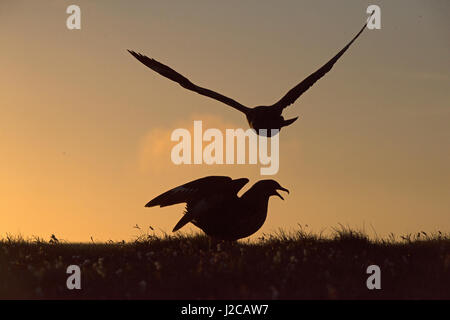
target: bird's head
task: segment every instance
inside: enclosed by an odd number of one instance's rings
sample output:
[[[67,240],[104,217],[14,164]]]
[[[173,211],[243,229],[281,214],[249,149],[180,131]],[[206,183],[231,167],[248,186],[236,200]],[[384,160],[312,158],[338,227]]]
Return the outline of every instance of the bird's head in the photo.
[[[284,198],[279,194],[278,190],[284,191],[288,193],[289,193],[289,190],[281,186],[277,181],[270,179],[266,180],[261,180],[256,183],[253,187],[254,188],[265,195],[269,197],[273,195],[277,196],[284,200]]]

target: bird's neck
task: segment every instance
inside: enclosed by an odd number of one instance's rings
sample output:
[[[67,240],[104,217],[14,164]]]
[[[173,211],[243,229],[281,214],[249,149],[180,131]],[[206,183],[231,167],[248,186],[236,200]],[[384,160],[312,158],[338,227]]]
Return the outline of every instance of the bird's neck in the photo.
[[[245,193],[241,196],[240,201],[240,206],[244,209],[237,218],[239,221],[240,236],[243,237],[249,236],[259,230],[264,223],[266,219],[267,215],[268,205],[269,196],[264,194],[263,192],[251,188]]]

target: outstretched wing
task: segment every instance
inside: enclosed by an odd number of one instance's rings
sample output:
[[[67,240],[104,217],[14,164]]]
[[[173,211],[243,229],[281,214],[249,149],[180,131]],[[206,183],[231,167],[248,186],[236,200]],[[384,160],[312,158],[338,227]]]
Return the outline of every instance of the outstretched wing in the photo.
[[[306,91],[317,81],[321,78],[332,69],[333,66],[338,60],[346,51],[355,40],[357,39],[367,26],[367,21],[362,28],[358,33],[345,47],[323,66],[315,72],[309,76],[296,86],[289,91],[285,96],[272,106],[283,109],[295,102],[302,94]]]
[[[176,231],[192,220],[196,218],[197,215],[207,211],[223,201],[231,196],[236,196],[237,192],[250,180],[244,178],[233,180],[229,177],[225,176],[208,176],[190,182],[170,190],[158,196],[146,204],[146,207],[151,207],[159,205],[161,207],[167,206],[180,203],[187,203],[185,214],[176,225],[172,231]]]
[[[172,189],[158,196],[147,203],[145,207],[151,207],[159,205],[161,207],[169,206],[175,204],[182,203],[186,203],[193,199],[196,199],[206,193],[212,192],[215,190],[223,188],[226,184],[232,181],[231,177],[223,176],[208,176],[187,183]]]
[[[198,93],[199,94],[203,95],[222,102],[246,114],[250,109],[247,107],[234,100],[216,92],[196,85],[188,79],[182,75],[171,68],[161,63],[156,60],[130,50],[127,51],[134,56],[138,60],[145,65],[156,72],[165,77],[180,84],[183,87],[187,89]]]

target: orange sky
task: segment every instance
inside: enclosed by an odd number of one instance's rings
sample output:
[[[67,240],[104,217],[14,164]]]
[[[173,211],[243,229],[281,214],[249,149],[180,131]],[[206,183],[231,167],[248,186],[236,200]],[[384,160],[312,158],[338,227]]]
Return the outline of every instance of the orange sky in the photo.
[[[366,30],[329,73],[287,110],[287,118],[301,115],[296,123],[280,132],[280,171],[274,178],[292,191],[285,201],[272,197],[267,222],[259,233],[292,228],[299,223],[317,231],[329,231],[340,223],[381,235],[423,231],[450,231],[450,114],[448,16],[450,5],[448,1],[287,1],[229,1],[222,3],[203,0],[194,2],[180,1],[35,1],[2,0],[0,4],[0,88],[0,236],[18,234],[48,238],[52,233],[67,241],[112,240],[132,239],[138,232],[131,226],[152,227],[169,232],[182,214],[183,205],[160,209],[143,207],[147,201],[170,188],[205,175],[216,174],[250,178],[250,185],[260,179],[259,166],[241,165],[206,166],[175,166],[170,160],[170,132],[177,127],[191,128],[194,119],[202,119],[207,127],[248,127],[244,117],[223,104],[187,91],[147,69],[127,53],[125,49],[133,49],[165,62],[197,83],[218,91],[250,106],[274,103],[292,87],[338,52],[361,27],[368,4],[378,4],[382,11],[382,30]],[[82,9],[82,30],[70,31],[66,28],[66,6],[77,3]]]

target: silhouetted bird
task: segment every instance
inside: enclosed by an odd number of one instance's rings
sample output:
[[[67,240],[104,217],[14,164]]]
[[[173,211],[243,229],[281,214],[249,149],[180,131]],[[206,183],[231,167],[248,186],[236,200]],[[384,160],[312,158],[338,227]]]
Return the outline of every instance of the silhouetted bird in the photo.
[[[259,129],[267,129],[267,135],[270,136],[270,129],[280,129],[291,124],[298,119],[298,117],[286,120],[282,116],[283,109],[292,104],[318,80],[324,76],[333,66],[337,61],[364,30],[367,24],[367,22],[358,33],[346,46],[329,61],[319,69],[313,73],[293,88],[283,97],[277,102],[270,106],[259,106],[252,108],[245,106],[234,100],[216,92],[196,85],[182,75],[171,68],[153,59],[134,51],[128,50],[133,56],[145,65],[163,76],[172,80],[178,83],[183,87],[187,89],[222,102],[244,113],[251,128],[253,128],[259,133]]]
[[[173,232],[178,230],[190,222],[202,230],[211,237],[222,240],[235,240],[249,236],[259,230],[264,223],[267,215],[269,197],[275,195],[285,200],[276,190],[289,191],[273,180],[261,180],[256,183],[240,197],[236,196],[239,191],[250,180],[243,178],[234,180],[225,176],[208,176],[190,182],[170,190],[164,193],[147,203],[146,207],[158,206],[162,207],[180,203],[187,203],[184,215],[174,227]]]

